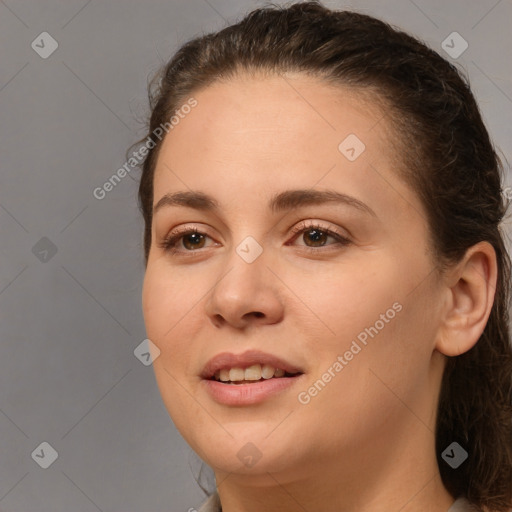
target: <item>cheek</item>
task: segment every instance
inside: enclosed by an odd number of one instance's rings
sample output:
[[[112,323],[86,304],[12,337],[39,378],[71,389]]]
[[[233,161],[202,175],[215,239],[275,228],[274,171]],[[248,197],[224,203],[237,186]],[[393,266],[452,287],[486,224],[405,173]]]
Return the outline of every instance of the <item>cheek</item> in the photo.
[[[151,267],[148,265],[143,285],[142,302],[143,313],[147,336],[159,349],[160,353],[153,363],[154,372],[164,401],[170,413],[174,406],[182,407],[186,406],[182,386],[178,383],[183,383],[196,369],[194,365],[196,356],[193,352],[194,346],[192,341],[199,326],[197,319],[197,312],[201,305],[202,293],[187,279],[177,277],[174,270],[171,275],[164,265]]]
[[[319,341],[318,359],[310,379],[301,391],[306,392],[300,397],[310,402],[299,409],[303,423],[313,422],[320,437],[331,439],[333,444],[345,444],[349,439],[351,446],[357,440],[370,444],[377,430],[383,434],[392,432],[411,415],[410,411],[425,400],[424,395],[428,390],[428,372],[430,356],[423,334],[417,330],[417,314],[420,309],[418,304],[410,300],[393,301],[396,295],[382,290],[380,295],[373,294],[366,301],[358,295],[352,295],[349,301],[340,305],[346,305],[346,309],[338,309],[338,316],[324,316],[325,321],[336,332],[336,336],[327,336]],[[323,420],[327,414],[330,419],[329,423]],[[380,319],[382,313],[385,320]]]
[[[429,310],[428,291],[418,288],[411,294],[423,274],[410,262],[408,267],[398,263],[396,258],[380,254],[376,259],[357,266],[341,266],[335,270],[326,268],[315,273],[314,277],[303,273],[287,277],[301,292],[300,297],[306,307],[302,316],[314,321],[303,322],[301,332],[307,333],[311,350],[311,341],[319,348],[311,379],[313,383],[331,369],[341,355],[343,370],[339,365],[332,370],[340,377],[332,379],[335,384],[328,386],[334,394],[329,396],[343,408],[351,404],[354,411],[361,408],[361,403],[373,403],[372,407],[378,407],[384,396],[396,401],[386,385],[400,394],[414,392],[415,383],[424,379],[431,356],[430,335],[434,328]],[[325,398],[331,394],[321,391]],[[365,402],[359,400],[364,394]],[[307,310],[314,312],[313,317]]]
[[[193,409],[194,403],[190,400],[190,396],[184,389],[185,380],[195,369],[192,364],[196,356],[193,352],[193,344],[190,339],[194,336],[194,308],[199,306],[201,295],[187,280],[178,278],[175,271],[171,273],[162,265],[148,265],[144,279],[142,294],[142,307],[147,336],[160,349],[160,354],[153,362],[153,368],[162,399],[169,414],[180,430],[184,412]]]
[[[161,350],[165,350],[165,347],[178,337],[174,334],[185,324],[193,318],[195,309],[198,306],[204,292],[195,285],[193,280],[179,275],[179,271],[171,270],[164,265],[148,265],[144,279],[142,294],[142,305],[144,320],[148,337],[158,345]]]
[[[323,330],[326,344],[341,349],[361,332],[378,322],[380,327],[380,315],[391,309],[388,316],[392,318],[396,312],[393,308],[393,304],[400,300],[400,289],[396,286],[397,280],[396,269],[386,262],[384,257],[374,259],[377,263],[371,261],[368,256],[367,261],[354,264],[344,263],[337,266],[326,266],[317,268],[314,273],[297,272],[287,277],[285,282],[293,282],[295,291],[303,303],[302,307],[314,314],[316,325]]]
[[[162,278],[155,269],[148,266],[144,280],[142,294],[142,305],[144,320],[148,337],[160,348],[161,348],[165,330],[170,328],[172,320],[169,318],[174,310],[173,305],[173,295],[170,290],[166,279]]]

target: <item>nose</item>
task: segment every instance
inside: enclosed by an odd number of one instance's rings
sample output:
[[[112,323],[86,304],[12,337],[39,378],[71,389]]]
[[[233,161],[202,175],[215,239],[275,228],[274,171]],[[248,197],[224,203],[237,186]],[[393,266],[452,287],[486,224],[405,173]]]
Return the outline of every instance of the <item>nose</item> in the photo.
[[[243,329],[253,325],[275,324],[282,320],[284,311],[283,298],[279,291],[279,282],[271,271],[266,266],[263,255],[253,262],[248,263],[234,253],[205,302],[206,313],[215,327],[220,327],[228,325],[238,329]]]

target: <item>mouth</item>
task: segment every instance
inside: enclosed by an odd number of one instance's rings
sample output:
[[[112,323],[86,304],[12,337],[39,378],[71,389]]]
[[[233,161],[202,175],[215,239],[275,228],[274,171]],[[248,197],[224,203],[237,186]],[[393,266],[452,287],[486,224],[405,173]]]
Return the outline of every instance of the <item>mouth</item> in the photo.
[[[235,385],[252,384],[273,379],[291,378],[302,374],[302,372],[288,372],[281,368],[277,368],[268,364],[254,364],[245,368],[241,367],[225,368],[216,371],[213,376],[208,379],[229,385]]]
[[[208,362],[200,376],[206,392],[211,399],[224,406],[239,407],[253,406],[275,398],[290,391],[298,386],[304,371],[296,366],[278,357],[258,351],[249,351],[239,355],[224,353],[218,355]]]
[[[225,352],[217,355],[208,361],[200,375],[202,379],[220,382],[229,385],[235,385],[250,384],[267,380],[292,378],[304,373],[302,369],[291,363],[279,357],[256,350],[249,350],[241,354],[236,354]]]

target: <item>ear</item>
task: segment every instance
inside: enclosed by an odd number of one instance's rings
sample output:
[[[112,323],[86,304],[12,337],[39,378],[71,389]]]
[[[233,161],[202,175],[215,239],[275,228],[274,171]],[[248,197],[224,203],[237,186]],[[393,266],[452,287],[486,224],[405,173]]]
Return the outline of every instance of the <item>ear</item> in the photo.
[[[445,299],[441,313],[441,321],[435,348],[444,355],[451,356],[457,356],[470,350],[478,341],[487,323],[493,305],[497,280],[497,267],[496,254],[492,245],[487,242],[480,242],[468,249],[463,259],[447,272],[443,279],[445,290]]]

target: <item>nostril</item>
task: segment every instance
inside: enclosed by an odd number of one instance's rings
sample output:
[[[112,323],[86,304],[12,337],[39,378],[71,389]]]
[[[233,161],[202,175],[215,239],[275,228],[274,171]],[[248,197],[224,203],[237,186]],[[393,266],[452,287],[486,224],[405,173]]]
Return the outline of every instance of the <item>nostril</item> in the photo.
[[[222,326],[224,322],[224,318],[219,314],[215,314],[212,320],[214,325],[217,327],[221,327]]]
[[[254,312],[253,315],[258,318],[261,318],[265,316],[264,313],[260,312]]]

